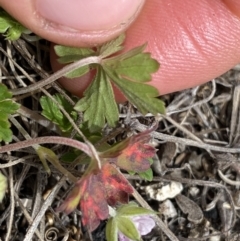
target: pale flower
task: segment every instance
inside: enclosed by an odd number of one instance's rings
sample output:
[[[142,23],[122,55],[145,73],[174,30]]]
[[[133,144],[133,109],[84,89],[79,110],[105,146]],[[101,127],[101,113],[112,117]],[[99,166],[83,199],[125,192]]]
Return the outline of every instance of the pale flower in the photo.
[[[135,226],[141,235],[145,235],[149,233],[153,229],[155,225],[155,221],[150,217],[152,216],[147,215],[143,215],[141,216],[137,216],[131,217],[131,219],[133,222]],[[130,239],[120,232],[118,233],[119,241],[133,241]]]

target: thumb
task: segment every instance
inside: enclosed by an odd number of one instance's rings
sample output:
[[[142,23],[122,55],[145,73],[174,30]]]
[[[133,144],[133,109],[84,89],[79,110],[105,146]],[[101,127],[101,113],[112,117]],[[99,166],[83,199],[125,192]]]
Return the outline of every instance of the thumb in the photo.
[[[152,54],[161,64],[161,68],[153,77],[152,85],[158,88],[161,94],[177,91],[202,84],[224,73],[240,62],[240,0],[216,0],[212,1],[206,0],[186,0],[182,1],[174,0],[152,0],[146,2],[143,11],[137,20],[128,31],[126,46],[128,48],[148,42],[148,49]]]
[[[129,1],[123,0],[102,0],[100,1],[86,0],[24,0],[18,1],[4,0],[0,0],[0,6],[26,27],[40,36],[48,40],[59,44],[73,46],[79,46],[83,47],[88,46],[93,46],[107,41],[115,37],[126,30],[136,17],[140,11],[143,5],[145,0],[133,0]]]
[[[204,83],[224,73],[240,61],[240,51],[239,47],[240,41],[240,0],[186,0],[182,1],[176,0],[152,0],[146,2],[143,9],[139,17],[127,31],[127,38],[125,44],[126,50],[148,42],[148,49],[152,54],[152,56],[160,62],[161,66],[159,71],[153,75],[152,85],[156,87],[163,94],[177,91]],[[86,82],[91,80],[88,75],[82,79],[76,80],[61,80],[61,84],[73,94],[80,95],[87,85]],[[118,100],[122,100],[118,92],[115,91]],[[59,68],[56,62],[53,67]]]

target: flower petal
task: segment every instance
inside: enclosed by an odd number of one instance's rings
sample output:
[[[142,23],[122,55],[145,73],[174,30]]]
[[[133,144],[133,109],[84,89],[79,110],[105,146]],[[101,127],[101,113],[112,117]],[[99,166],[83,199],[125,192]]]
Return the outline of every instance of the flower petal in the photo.
[[[132,217],[132,219],[134,223],[141,235],[145,235],[149,233],[155,226],[155,222],[150,216],[146,215],[142,216]]]

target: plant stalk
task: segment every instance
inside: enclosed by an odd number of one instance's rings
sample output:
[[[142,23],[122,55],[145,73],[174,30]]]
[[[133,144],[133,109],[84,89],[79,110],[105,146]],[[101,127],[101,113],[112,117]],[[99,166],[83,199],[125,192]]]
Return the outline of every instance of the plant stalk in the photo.
[[[64,66],[64,67],[53,74],[47,78],[43,80],[33,84],[26,87],[16,89],[12,89],[11,91],[13,95],[14,96],[29,93],[27,92],[32,92],[38,89],[50,84],[56,80],[67,74],[76,69],[90,64],[97,64],[101,62],[102,58],[98,56],[90,56],[92,57],[85,58],[68,65]]]

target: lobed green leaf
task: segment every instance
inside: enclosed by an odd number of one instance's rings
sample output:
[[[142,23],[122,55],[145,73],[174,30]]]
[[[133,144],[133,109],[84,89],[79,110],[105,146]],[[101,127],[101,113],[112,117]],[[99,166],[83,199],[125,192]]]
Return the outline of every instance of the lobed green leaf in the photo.
[[[125,35],[123,34],[120,35],[120,36],[113,40],[109,42],[108,42],[100,47],[99,51],[99,55],[103,58],[110,56],[118,52],[123,49],[123,47],[122,45],[125,39]]]
[[[65,46],[57,45],[54,47],[55,53],[61,58],[58,58],[58,62],[64,64],[74,62],[87,57],[94,55],[95,53],[92,49],[88,48],[78,48]],[[90,66],[88,65],[76,69],[72,71],[65,76],[68,78],[74,78],[79,77],[84,75],[90,71]]]
[[[133,56],[129,58],[124,59],[118,62],[118,64],[111,65],[111,63],[109,66],[107,61],[103,62],[109,67],[107,68],[113,71],[121,78],[129,79],[130,80],[140,82],[147,82],[151,80],[151,74],[155,72],[159,69],[159,63],[154,59],[152,59],[150,53],[140,53],[138,54]]]
[[[111,127],[115,126],[118,119],[118,109],[115,101],[113,92],[112,87],[110,81],[108,77],[100,66],[97,68],[97,73],[94,80],[84,93],[84,97],[78,102],[74,108],[75,110],[84,112],[84,119],[88,124],[89,129],[93,132],[98,130],[102,128],[106,121]]]
[[[92,55],[95,53],[92,49],[88,48],[78,48],[65,46],[57,45],[55,46],[54,47],[55,52],[60,58],[57,60],[61,63],[68,63],[76,61],[81,59]]]
[[[9,92],[7,88],[5,85],[1,84],[0,85],[0,114],[1,112],[0,119],[0,141],[11,142],[12,138],[12,132],[10,128],[10,123],[8,120],[8,118],[10,114],[14,114],[19,108],[19,104],[15,103],[11,98],[12,98],[12,95],[10,91]]]
[[[66,76],[70,78],[74,78],[85,74],[92,69],[97,69],[97,73],[92,83],[84,93],[84,97],[78,102],[75,108],[76,110],[84,112],[84,120],[88,122],[88,127],[93,128],[92,132],[103,127],[106,121],[112,128],[116,123],[118,119],[118,112],[110,82],[113,82],[129,101],[138,108],[139,111],[144,114],[151,113],[155,115],[159,113],[164,113],[165,111],[164,103],[158,98],[159,94],[158,90],[154,87],[143,83],[151,81],[151,75],[159,69],[159,63],[151,57],[150,53],[143,53],[146,47],[146,44],[115,56],[112,56],[123,49],[123,43],[126,35],[122,35],[117,38],[99,47],[95,50],[84,48],[75,48],[60,46],[56,46],[55,49],[61,63],[67,63],[75,61],[88,56],[98,54],[102,59],[101,64],[89,65],[75,70]]]
[[[62,132],[69,132],[72,130],[72,126],[68,119],[63,114],[59,108],[49,97],[45,96],[44,96],[40,99],[40,103],[43,110],[42,113],[43,116],[50,120],[57,125],[58,125]],[[73,111],[73,105],[72,107],[68,101],[61,95],[59,94],[57,94],[52,97],[69,113],[70,113],[73,119],[76,119],[76,112]]]
[[[143,52],[145,49],[147,45],[146,43],[142,45],[134,48],[128,51],[115,56],[110,58],[106,59],[107,62],[118,63],[116,62],[121,61],[132,57],[141,53],[143,53]]]

